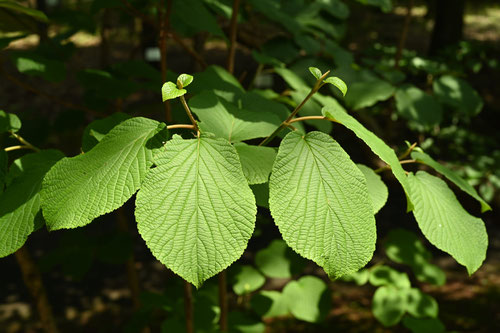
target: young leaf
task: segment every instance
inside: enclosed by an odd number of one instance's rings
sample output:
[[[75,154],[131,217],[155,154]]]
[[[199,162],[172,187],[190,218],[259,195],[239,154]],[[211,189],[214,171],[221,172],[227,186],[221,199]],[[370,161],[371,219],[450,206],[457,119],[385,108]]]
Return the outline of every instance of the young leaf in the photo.
[[[178,275],[198,287],[207,279],[222,271],[241,256],[253,231],[256,217],[255,199],[243,174],[236,150],[227,140],[219,138],[211,138],[202,136],[198,139],[184,140],[177,135],[166,144],[164,150],[156,156],[155,163],[158,166],[150,171],[137,196],[135,213],[140,233],[155,257]]]
[[[325,314],[329,300],[326,292],[328,289],[326,283],[320,279],[314,276],[305,276],[297,280],[290,281],[283,289],[283,295],[285,298],[291,313],[298,319],[310,322],[318,322]]]
[[[275,149],[269,147],[248,145],[240,142],[234,144],[240,158],[244,174],[247,179],[249,184],[260,184],[268,182],[268,181],[276,155]]]
[[[178,85],[181,89],[187,87],[193,80],[193,76],[186,74],[181,74],[177,79],[177,87]]]
[[[406,311],[413,316],[418,318],[427,317],[436,318],[438,315],[438,304],[436,300],[431,296],[422,292],[419,288],[412,288],[407,291],[407,302]]]
[[[0,133],[11,131],[16,132],[21,128],[21,122],[17,115],[10,113],[8,113],[4,112],[6,111],[0,110]]]
[[[138,189],[148,170],[153,164],[153,149],[159,147],[166,134],[165,125],[149,119],[137,117],[125,121],[115,127],[91,150],[87,153],[70,158],[66,158],[58,162],[45,177],[41,193],[43,213],[49,230],[80,227],[89,223],[97,217],[115,210],[125,203]]]
[[[165,82],[161,89],[162,93],[162,100],[164,101],[177,98],[184,95],[188,92],[184,89],[178,89],[176,85],[174,83],[170,82]]]
[[[190,99],[189,104],[192,110],[198,117],[201,121],[199,125],[201,130],[206,132],[210,132],[231,142],[237,142],[270,135],[281,123],[280,119],[274,114],[266,112],[251,112],[243,109],[239,109],[234,105],[216,96],[212,91],[205,91]]]
[[[343,96],[345,96],[347,92],[347,86],[344,81],[337,77],[329,77],[325,79],[324,82],[327,83],[331,84],[337,88],[342,92]]]
[[[6,256],[16,251],[24,244],[28,237],[36,228],[41,219],[40,210],[40,196],[39,192],[43,178],[47,172],[57,161],[63,157],[63,154],[55,150],[49,150],[26,155],[15,161],[11,168],[13,175],[9,175],[10,180],[9,184],[4,193],[0,194],[0,257]]]
[[[410,173],[408,177],[411,188],[412,198],[415,208],[413,212],[421,230],[427,239],[438,248],[450,254],[459,263],[466,266],[469,274],[474,273],[481,265],[485,258],[488,241],[486,230],[482,220],[468,214],[459,203],[454,194],[448,187],[444,181],[423,171],[419,171],[416,175]]]
[[[383,286],[378,288],[375,292],[372,303],[372,311],[375,318],[387,327],[396,325],[400,321],[406,310],[407,290],[398,288],[391,285],[387,286]]]
[[[314,67],[309,67],[309,70],[314,77],[318,80],[320,79],[323,74],[322,73],[318,68]]]
[[[270,207],[271,213],[284,239],[290,247],[303,256],[314,261],[325,269],[328,275],[335,278],[359,270],[371,259],[375,247],[376,233],[372,206],[364,176],[337,142],[326,134],[319,132],[311,132],[304,136],[292,131],[282,140],[270,179]]]
[[[326,117],[337,121],[355,133],[357,137],[358,137],[366,143],[374,153],[390,166],[393,173],[402,186],[407,196],[408,204],[408,210],[412,210],[412,204],[410,198],[410,190],[408,181],[404,170],[401,166],[395,152],[373,133],[367,129],[353,117],[348,114],[344,111],[342,109],[330,106],[325,106],[322,111],[323,115]]]
[[[372,202],[374,215],[385,205],[388,197],[388,191],[387,187],[379,175],[375,173],[373,169],[361,164],[357,164],[357,166],[365,176],[369,194]]]
[[[481,211],[484,212],[492,209],[489,204],[481,198],[473,187],[456,173],[455,172],[434,160],[431,156],[423,152],[413,151],[411,155],[412,158],[425,164],[433,168],[451,181],[461,189],[475,199],[480,202],[481,206]]]

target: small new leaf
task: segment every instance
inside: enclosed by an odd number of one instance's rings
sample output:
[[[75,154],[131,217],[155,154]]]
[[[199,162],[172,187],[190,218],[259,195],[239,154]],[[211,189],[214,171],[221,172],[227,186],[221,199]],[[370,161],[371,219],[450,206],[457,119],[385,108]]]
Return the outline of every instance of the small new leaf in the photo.
[[[164,101],[177,98],[178,97],[182,96],[188,92],[184,89],[178,89],[176,85],[174,83],[170,82],[166,82],[162,87],[162,100]]]
[[[181,74],[177,79],[177,87],[179,87],[181,89],[187,87],[193,80],[193,76],[186,74]]]
[[[345,82],[341,79],[337,77],[328,77],[322,82],[328,83],[333,85],[337,88],[342,92],[343,96],[345,96],[347,92],[347,86]]]
[[[322,73],[318,68],[314,67],[309,67],[309,70],[314,77],[318,80],[320,79],[323,74]]]

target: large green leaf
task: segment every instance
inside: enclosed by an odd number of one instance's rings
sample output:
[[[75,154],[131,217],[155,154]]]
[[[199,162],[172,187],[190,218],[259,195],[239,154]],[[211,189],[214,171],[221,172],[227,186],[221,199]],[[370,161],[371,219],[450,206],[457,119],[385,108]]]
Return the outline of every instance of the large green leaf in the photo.
[[[200,32],[209,32],[216,36],[222,37],[226,38],[218,24],[216,18],[206,7],[202,1],[196,0],[173,0],[172,11],[172,26],[174,26],[185,35],[190,36]]]
[[[194,74],[194,79],[189,88],[189,92],[195,95],[200,93],[201,91],[206,90],[214,92],[217,96],[223,98],[228,101],[235,102],[237,98],[243,95],[245,91],[239,82],[233,75],[223,68],[218,66],[209,66],[202,72]]]
[[[109,131],[122,122],[130,118],[130,116],[124,113],[116,112],[111,115],[103,119],[99,119],[92,122],[85,128],[82,137],[82,151],[87,152],[100,142]]]
[[[481,211],[484,212],[492,209],[487,202],[481,198],[474,188],[466,181],[455,172],[434,160],[431,156],[423,152],[413,151],[411,155],[413,159],[417,160],[433,168],[438,172],[442,174],[456,185],[465,192],[480,202],[481,206]]]
[[[371,258],[375,248],[376,232],[372,206],[364,176],[337,142],[322,132],[311,132],[304,136],[292,131],[282,140],[270,179],[270,209],[276,223],[289,246],[303,256],[314,261],[325,269],[329,276],[337,277],[360,270]]]
[[[48,150],[37,153],[28,154],[15,161],[11,167],[11,172],[14,174],[8,177],[10,178],[9,184],[4,193],[0,195],[0,257],[6,256],[16,251],[24,244],[28,237],[39,225],[42,220],[40,212],[40,196],[39,192],[43,178],[47,172],[57,161],[63,157],[63,154],[58,151],[52,150]]]
[[[407,274],[396,270],[388,266],[380,265],[373,268],[370,273],[369,280],[370,284],[375,285],[373,286],[391,285],[401,289],[410,288],[411,284]]]
[[[269,147],[248,145],[244,143],[236,143],[235,146],[239,156],[245,176],[250,184],[260,184],[268,182],[268,181],[276,155],[275,149]]]
[[[283,288],[283,296],[285,297],[289,310],[297,318],[309,322],[317,322],[324,317],[325,313],[328,308],[329,300],[327,293],[328,288],[325,282],[314,276],[305,276],[297,280],[292,280]]]
[[[156,167],[150,171],[137,196],[136,205],[136,215],[139,231],[155,257],[177,274],[198,287],[207,279],[223,270],[241,256],[253,231],[256,217],[255,199],[244,176],[236,150],[226,139],[203,137],[197,139],[185,140],[177,136],[166,143],[165,150],[158,154],[155,161]]]
[[[193,112],[197,115],[201,122],[199,125],[202,131],[210,132],[231,142],[237,142],[270,135],[281,123],[280,119],[274,114],[266,112],[258,112],[241,109],[219,97],[210,91],[205,91],[190,99],[189,104]]]
[[[413,212],[421,230],[428,240],[438,248],[450,254],[459,263],[465,266],[470,274],[474,273],[481,265],[485,258],[488,241],[486,230],[482,220],[468,214],[459,203],[454,194],[448,187],[444,181],[423,171],[419,171],[416,175],[410,173],[408,177],[410,183],[413,202],[415,207]]]
[[[413,333],[430,333],[428,332],[437,333],[441,333],[446,331],[445,327],[442,322],[438,319],[434,318],[424,318],[426,319],[418,318],[414,318],[410,316],[405,316],[402,321],[404,326],[409,329]]]
[[[375,173],[373,169],[361,164],[357,164],[357,166],[365,176],[369,194],[372,202],[374,214],[378,212],[385,204],[387,200],[388,196],[388,191],[387,187],[379,175]]]
[[[65,79],[66,75],[66,67],[64,62],[48,59],[36,52],[19,52],[13,54],[12,57],[19,72],[28,75],[41,77],[48,81],[55,82],[59,82]]]
[[[153,149],[160,147],[166,133],[165,125],[149,119],[137,117],[126,120],[114,128],[88,153],[59,161],[48,173],[44,179],[41,193],[43,213],[49,230],[80,227],[86,225],[99,216],[110,212],[120,207],[137,191],[153,161]]]
[[[480,112],[483,106],[483,101],[477,91],[472,88],[466,81],[456,77],[448,75],[444,75],[433,82],[433,89],[435,94],[439,100],[453,108],[469,116],[472,116]]]
[[[273,290],[264,290],[252,296],[251,300],[251,304],[254,311],[263,318],[270,318],[274,317],[287,315],[289,313],[287,301],[285,297],[281,292]]]
[[[406,311],[413,316],[418,318],[427,317],[436,318],[438,315],[438,304],[436,300],[431,296],[422,292],[419,288],[412,288],[407,291],[407,300]]]
[[[49,22],[46,16],[43,12],[24,6],[17,1],[9,0],[0,0],[0,31],[10,32],[19,31],[26,31],[37,32],[37,24],[40,22]]]
[[[0,149],[0,195],[3,191],[6,177],[7,172],[7,168],[8,158],[7,154],[4,149]]]
[[[356,82],[350,85],[345,97],[345,101],[348,107],[354,110],[357,110],[375,105],[377,102],[389,99],[394,94],[395,88],[389,83],[382,80],[372,80],[368,81]]]
[[[397,89],[395,96],[396,108],[399,114],[408,120],[416,123],[419,128],[427,129],[439,124],[442,118],[442,108],[441,106],[434,97],[426,93],[420,89],[412,85],[405,85]]]
[[[408,210],[412,210],[412,204],[410,198],[410,190],[407,178],[404,170],[401,166],[397,157],[393,149],[392,149],[373,133],[367,129],[353,117],[340,108],[329,106],[325,106],[322,111],[324,116],[333,120],[337,121],[355,133],[357,137],[358,137],[366,143],[374,153],[390,166],[393,173],[396,178],[401,184],[407,196],[408,202]]]

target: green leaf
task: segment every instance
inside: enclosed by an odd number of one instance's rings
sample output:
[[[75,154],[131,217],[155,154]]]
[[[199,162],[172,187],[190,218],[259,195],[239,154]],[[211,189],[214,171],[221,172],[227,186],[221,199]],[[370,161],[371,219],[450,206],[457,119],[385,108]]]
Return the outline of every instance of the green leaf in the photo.
[[[378,288],[375,292],[372,303],[372,310],[373,314],[377,320],[387,327],[396,325],[402,318],[406,310],[407,291],[403,289],[399,289],[391,285],[387,286],[383,286]]]
[[[219,37],[226,38],[218,23],[215,16],[207,9],[203,1],[195,0],[174,0],[172,7],[171,25],[177,28],[176,30],[189,37],[199,32],[207,32]]]
[[[41,77],[47,81],[56,82],[60,82],[66,78],[66,67],[63,62],[54,60],[48,59],[37,53],[33,52],[20,52],[12,54],[12,57],[19,72],[28,75]]]
[[[425,129],[431,128],[441,122],[443,113],[441,105],[436,100],[434,97],[426,93],[420,89],[412,85],[405,85],[397,89],[395,96],[396,108],[399,114],[408,120],[415,122],[419,126]]]
[[[328,308],[329,301],[327,291],[328,289],[326,283],[320,279],[314,276],[305,276],[295,281],[295,280],[290,281],[283,289],[283,294],[288,304],[288,308],[295,318],[309,322],[318,322],[324,317]]]
[[[87,152],[100,142],[109,131],[119,124],[126,120],[130,118],[130,116],[124,113],[116,112],[111,115],[103,119],[99,119],[92,122],[85,128],[83,133],[82,140],[82,151]]]
[[[251,188],[253,192],[256,199],[256,202],[257,206],[263,207],[268,209],[269,207],[268,200],[269,202],[269,188],[268,183],[264,183],[262,184],[257,184],[251,185]]]
[[[179,88],[184,88],[188,86],[193,80],[193,76],[186,74],[181,74],[177,79],[177,86],[181,87]]]
[[[238,153],[245,177],[247,178],[249,184],[259,184],[268,182],[269,177],[276,156],[276,152],[274,148],[259,146],[248,145],[244,143],[235,143],[234,146]]]
[[[436,318],[438,315],[438,303],[434,298],[427,294],[423,293],[420,289],[416,288],[412,288],[407,291],[407,300],[406,311],[413,316],[419,318],[427,317]]]
[[[282,240],[273,240],[268,247],[257,252],[255,259],[255,264],[260,271],[266,276],[270,278],[291,278],[293,274],[300,272],[304,265],[304,259],[300,257],[288,247],[286,243]]]
[[[373,106],[378,102],[387,100],[393,95],[395,90],[394,86],[387,82],[382,80],[372,80],[357,82],[351,84],[345,98],[346,105],[353,110],[357,110]]]
[[[290,247],[303,256],[312,260],[325,269],[329,276],[337,277],[360,270],[371,258],[375,248],[376,232],[372,206],[364,176],[337,142],[322,132],[311,132],[304,136],[292,131],[282,140],[270,179],[270,207],[271,213],[284,239]]]
[[[0,148],[0,195],[3,191],[7,173],[8,166],[7,165],[8,161],[8,157],[6,152],[5,151],[5,150]]]
[[[216,96],[213,92],[205,91],[190,99],[189,104],[192,110],[202,122],[199,125],[202,131],[213,133],[218,137],[224,138],[231,142],[237,142],[261,137],[265,137],[271,134],[281,123],[280,119],[276,115],[266,112],[252,112],[238,108],[234,105]]]
[[[10,11],[29,16],[41,22],[48,22],[48,19],[44,13],[38,10],[33,9],[22,5],[17,2],[18,1],[6,0],[0,0],[0,8],[3,8]]]
[[[390,267],[381,265],[383,266],[377,266],[371,269],[369,280],[370,284],[376,286],[391,285],[401,289],[410,288],[411,284],[409,279],[406,273],[399,272]]]
[[[190,88],[190,93],[196,95],[205,90],[211,91],[219,97],[231,102],[235,102],[237,98],[242,96],[245,92],[244,89],[239,82],[233,75],[223,68],[218,66],[209,66],[202,72],[195,74],[193,82]]]
[[[362,269],[358,271],[347,275],[342,276],[340,279],[343,281],[350,282],[354,282],[359,286],[366,284],[368,282],[370,275],[370,271],[367,269]]]
[[[232,269],[231,273],[234,274],[232,283],[232,287],[234,292],[238,295],[242,295],[247,294],[256,290],[260,288],[265,282],[265,277],[258,271],[252,267],[247,265],[240,265]]]
[[[309,70],[314,77],[318,80],[320,79],[323,74],[322,73],[318,68],[314,67],[309,67]]]
[[[364,141],[374,153],[390,166],[393,173],[397,180],[399,181],[406,193],[408,202],[408,210],[412,210],[412,203],[410,199],[410,190],[408,181],[404,170],[401,166],[398,158],[393,150],[378,137],[373,133],[367,129],[353,117],[348,114],[344,111],[342,109],[330,106],[325,106],[322,111],[323,115],[326,117],[337,121],[355,133],[357,137]]]
[[[365,176],[369,194],[371,199],[374,215],[385,205],[388,197],[388,191],[387,187],[378,174],[374,172],[374,170],[366,166],[361,164],[357,164],[357,166]]]
[[[404,326],[409,329],[413,333],[438,333],[445,332],[445,327],[442,322],[438,319],[432,318],[427,319],[427,318],[423,319],[415,318],[409,316],[405,316],[402,321]]]
[[[259,320],[257,320],[247,314],[242,312],[238,312],[234,311],[229,313],[228,320],[229,332],[234,333],[264,333],[266,330],[266,325]]]
[[[383,12],[387,13],[391,11],[393,7],[392,5],[392,1],[390,0],[356,0],[359,2],[363,4],[368,5],[379,7]]]
[[[324,82],[327,83],[331,84],[337,88],[341,91],[343,96],[345,96],[347,92],[347,86],[343,80],[337,77],[329,77],[325,79]]]
[[[176,85],[174,83],[170,82],[166,82],[162,87],[161,92],[162,90],[162,100],[164,101],[177,98],[184,95],[188,92],[184,89],[178,89]]]
[[[41,222],[40,205],[40,191],[42,180],[46,173],[57,161],[63,157],[62,153],[54,149],[31,154],[27,154],[15,161],[11,168],[15,174],[12,178],[7,188],[0,196],[0,258],[15,252],[25,243],[29,235],[39,227]]]
[[[423,171],[419,171],[416,175],[409,174],[408,179],[411,186],[412,199],[415,206],[414,214],[420,228],[427,239],[436,247],[448,253],[459,263],[466,266],[469,274],[474,273],[481,265],[485,258],[488,241],[486,230],[482,220],[468,214],[459,203],[454,194],[448,187],[444,181]]]
[[[80,227],[90,223],[93,219],[110,212],[120,207],[137,191],[153,161],[153,149],[160,147],[165,135],[165,125],[149,119],[137,117],[129,119],[116,126],[91,150],[87,153],[70,158],[65,158],[57,163],[45,177],[41,193],[43,213],[49,230]]]
[[[433,82],[433,89],[436,96],[443,103],[463,113],[468,116],[472,116],[478,114],[481,110],[483,106],[483,101],[478,92],[471,87],[466,81],[456,77],[448,75],[444,75]]]
[[[204,281],[220,272],[241,256],[253,231],[256,217],[255,199],[243,174],[237,153],[234,147],[225,139],[205,137],[188,140],[175,136],[172,140],[168,141],[163,151],[156,156],[155,164],[158,166],[150,171],[137,196],[135,212],[139,231],[154,256],[174,272],[198,288]]]
[[[11,131],[16,132],[21,128],[21,122],[17,115],[10,113],[8,113],[4,112],[6,111],[0,110],[0,133]]]
[[[391,260],[397,263],[409,265],[412,269],[416,277],[420,281],[442,286],[446,282],[446,274],[438,267],[428,262],[432,256],[430,252],[425,247],[418,237],[413,233],[403,229],[396,229],[390,231],[384,243],[384,246],[386,254]]]
[[[475,189],[466,181],[462,178],[455,172],[434,160],[431,156],[423,152],[413,151],[411,155],[412,158],[429,166],[435,169],[435,170],[443,175],[452,182],[465,192],[475,199],[480,202],[481,206],[481,211],[484,212],[492,209],[489,204],[479,196]]]
[[[264,290],[252,296],[251,303],[252,308],[257,314],[263,318],[271,318],[275,317],[284,316],[289,313],[287,301],[285,297],[281,292],[273,290]]]

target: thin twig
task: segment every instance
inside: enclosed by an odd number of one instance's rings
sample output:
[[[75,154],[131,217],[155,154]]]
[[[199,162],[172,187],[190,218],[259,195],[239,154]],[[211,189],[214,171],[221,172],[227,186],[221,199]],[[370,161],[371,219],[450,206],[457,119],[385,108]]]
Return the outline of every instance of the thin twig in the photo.
[[[168,125],[167,128],[168,130],[175,129],[179,129],[183,128],[188,129],[195,129],[194,125],[188,124],[175,124],[173,125]]]
[[[226,270],[223,270],[218,276],[219,303],[220,311],[220,318],[219,322],[220,330],[224,332],[228,330],[227,320],[228,314],[227,289],[227,281],[226,283],[227,277]]]
[[[415,143],[414,143],[409,147],[408,148],[403,154],[398,157],[399,160],[403,160],[405,158],[409,155],[410,155],[410,154],[417,145],[416,141]]]
[[[298,112],[313,95],[324,85],[323,81],[328,75],[331,72],[328,70],[318,79],[313,87],[309,93],[304,99],[292,112],[287,119],[283,121],[277,129],[269,136],[262,141],[259,145],[260,146],[266,145],[268,143],[280,132],[290,124],[291,120],[295,117]]]
[[[57,333],[58,330],[51,306],[48,300],[47,293],[43,284],[42,278],[37,266],[31,256],[25,245],[15,252],[15,256],[21,270],[23,279],[25,284],[35,301],[38,313],[39,314],[44,331],[48,333]]]
[[[185,96],[180,96],[181,103],[185,110],[187,114],[193,125],[193,129],[196,130],[197,134],[198,138],[200,133],[196,120],[194,118],[192,113],[184,97]]]
[[[384,171],[392,169],[391,168],[391,167],[388,163],[386,166],[379,168],[373,171],[376,173],[380,173]],[[401,165],[406,164],[417,163],[421,163],[418,161],[413,159],[411,160],[401,160],[400,163]]]
[[[5,152],[17,150],[24,149],[32,149],[28,146],[24,145],[18,145],[14,146],[10,146],[5,148],[4,149]]]
[[[204,59],[187,44],[186,45],[185,41],[172,31],[170,31],[166,34],[171,38],[177,43],[187,52],[201,65],[204,70],[207,66],[208,66]]]
[[[35,150],[33,151],[39,152],[40,150],[40,149],[30,143],[22,137],[16,133],[12,131],[8,132],[15,138],[23,145],[28,149]]]
[[[398,69],[403,50],[407,39],[407,36],[412,16],[412,9],[414,4],[414,0],[409,0],[407,7],[407,11],[404,23],[399,42],[395,57],[395,68]]]
[[[234,63],[236,47],[237,29],[237,22],[238,14],[239,10],[240,0],[233,0],[232,16],[230,22],[230,34],[228,54],[227,61],[227,70],[232,74],[234,71]]]
[[[193,307],[192,292],[192,288],[190,283],[186,281],[184,281],[184,297],[185,313],[186,333],[193,333],[194,331],[194,320]]]
[[[298,117],[293,119],[289,121],[289,124],[296,122],[310,120],[327,120],[333,122],[339,123],[340,125],[340,122],[334,119],[322,116],[306,116],[302,117]]]

